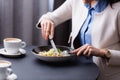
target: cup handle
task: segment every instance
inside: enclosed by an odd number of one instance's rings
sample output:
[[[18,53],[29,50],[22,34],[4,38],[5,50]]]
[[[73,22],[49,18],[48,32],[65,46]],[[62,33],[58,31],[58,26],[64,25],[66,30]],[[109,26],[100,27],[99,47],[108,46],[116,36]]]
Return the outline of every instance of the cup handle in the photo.
[[[17,79],[17,75],[13,73],[13,72],[11,68],[7,68],[8,74],[7,79],[5,80],[16,80]]]
[[[6,80],[9,80],[9,76],[13,73],[11,68],[7,68],[7,76]]]
[[[12,74],[13,73],[11,68],[7,68],[8,76]]]
[[[26,42],[22,41],[24,42],[21,42],[21,47],[24,48],[26,47]]]

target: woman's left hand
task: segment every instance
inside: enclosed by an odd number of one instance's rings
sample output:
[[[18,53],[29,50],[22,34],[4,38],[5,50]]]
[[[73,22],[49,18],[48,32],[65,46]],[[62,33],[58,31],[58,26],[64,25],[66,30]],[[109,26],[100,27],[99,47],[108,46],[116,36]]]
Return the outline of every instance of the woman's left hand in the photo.
[[[88,57],[92,55],[93,56],[94,56],[104,57],[105,53],[105,50],[103,49],[99,49],[92,46],[88,44],[86,44],[72,51],[71,53],[75,53],[77,56],[84,55]]]

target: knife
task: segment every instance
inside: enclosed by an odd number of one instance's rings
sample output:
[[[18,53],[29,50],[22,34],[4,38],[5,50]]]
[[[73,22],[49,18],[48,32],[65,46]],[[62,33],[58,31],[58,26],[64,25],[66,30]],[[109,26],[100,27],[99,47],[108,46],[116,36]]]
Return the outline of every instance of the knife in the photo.
[[[53,40],[51,36],[49,34],[49,39],[52,46],[55,51],[55,53],[59,54],[59,53]]]

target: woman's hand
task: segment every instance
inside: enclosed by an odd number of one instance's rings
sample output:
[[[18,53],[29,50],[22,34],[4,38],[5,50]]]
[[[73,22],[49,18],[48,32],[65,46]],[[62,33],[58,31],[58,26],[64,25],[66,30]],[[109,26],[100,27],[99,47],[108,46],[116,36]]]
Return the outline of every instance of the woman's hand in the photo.
[[[71,53],[75,53],[77,56],[84,55],[88,57],[91,55],[94,56],[104,57],[106,51],[103,49],[99,49],[92,46],[88,44],[87,44],[83,45],[83,46],[76,49],[71,52]]]
[[[47,19],[43,19],[41,22],[41,27],[42,37],[46,40],[48,40],[49,35],[50,35],[52,39],[54,36],[54,24],[51,20]]]

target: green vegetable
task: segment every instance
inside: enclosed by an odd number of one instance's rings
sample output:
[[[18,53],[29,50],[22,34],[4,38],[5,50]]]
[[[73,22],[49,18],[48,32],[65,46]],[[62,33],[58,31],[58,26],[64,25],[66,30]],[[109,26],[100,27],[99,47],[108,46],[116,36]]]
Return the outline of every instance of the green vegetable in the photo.
[[[57,48],[58,52],[61,53],[63,51],[59,49],[61,48]]]

